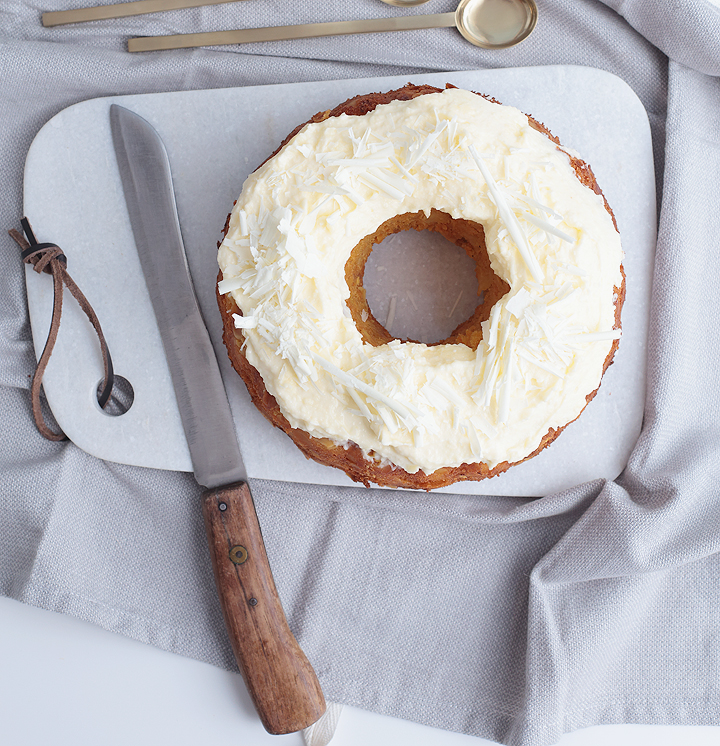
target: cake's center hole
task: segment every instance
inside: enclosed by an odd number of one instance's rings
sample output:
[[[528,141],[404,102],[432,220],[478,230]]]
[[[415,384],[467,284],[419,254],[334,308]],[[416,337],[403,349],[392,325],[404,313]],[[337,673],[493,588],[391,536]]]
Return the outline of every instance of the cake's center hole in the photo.
[[[429,230],[407,230],[389,236],[375,246],[366,263],[364,281],[367,303],[372,314],[392,337],[433,344],[445,339],[463,322],[472,316],[482,299],[479,295],[474,262],[465,251],[439,234]]]
[[[344,268],[350,294],[348,306],[365,342],[378,346],[395,339],[428,343],[463,343],[475,349],[482,337],[481,323],[489,317],[492,306],[509,290],[509,286],[493,272],[487,253],[482,225],[457,219],[433,209],[427,219],[423,213],[409,213],[395,217],[385,223],[374,233],[361,239]]]

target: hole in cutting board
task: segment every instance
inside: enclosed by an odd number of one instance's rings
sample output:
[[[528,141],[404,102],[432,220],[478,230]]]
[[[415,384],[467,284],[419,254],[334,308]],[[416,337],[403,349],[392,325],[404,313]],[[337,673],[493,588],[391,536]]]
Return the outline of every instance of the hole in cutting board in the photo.
[[[120,416],[126,413],[131,407],[134,401],[134,390],[131,383],[125,378],[116,374],[114,378],[112,391],[104,409],[100,410],[105,414],[109,416]],[[103,388],[104,381],[100,379],[96,391],[96,399],[99,399],[101,393]]]

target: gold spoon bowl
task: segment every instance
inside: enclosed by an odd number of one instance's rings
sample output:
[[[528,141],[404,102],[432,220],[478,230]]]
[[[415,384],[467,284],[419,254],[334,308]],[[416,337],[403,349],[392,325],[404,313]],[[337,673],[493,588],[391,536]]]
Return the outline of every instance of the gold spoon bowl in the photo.
[[[462,35],[474,45],[490,49],[499,49],[515,45],[527,37],[532,31],[537,21],[537,9],[534,0],[462,0],[455,13],[455,24]],[[382,0],[385,4],[402,7],[410,7],[426,3],[429,0]]]

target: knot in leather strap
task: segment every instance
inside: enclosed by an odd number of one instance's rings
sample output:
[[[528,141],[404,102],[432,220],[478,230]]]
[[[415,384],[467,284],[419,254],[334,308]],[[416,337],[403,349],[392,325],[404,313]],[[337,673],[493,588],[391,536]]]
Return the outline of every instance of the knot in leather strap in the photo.
[[[62,264],[66,269],[67,265],[67,259],[60,248],[56,245],[52,243],[34,243],[30,240],[28,248],[22,251],[21,256],[23,262],[33,265],[36,272],[45,272],[52,275],[51,260],[56,260]],[[31,230],[30,235],[34,238]]]

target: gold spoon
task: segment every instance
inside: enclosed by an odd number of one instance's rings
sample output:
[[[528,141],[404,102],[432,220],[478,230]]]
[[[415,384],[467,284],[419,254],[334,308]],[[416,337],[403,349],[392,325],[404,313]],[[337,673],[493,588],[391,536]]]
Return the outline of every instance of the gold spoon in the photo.
[[[318,23],[250,29],[131,38],[128,42],[128,51],[135,52],[294,39],[364,33],[411,30],[446,27],[456,27],[466,40],[477,46],[489,49],[500,49],[510,47],[524,40],[533,30],[537,21],[537,7],[534,0],[461,0],[455,12],[353,21]]]

